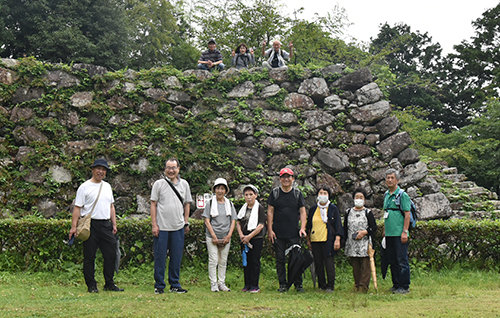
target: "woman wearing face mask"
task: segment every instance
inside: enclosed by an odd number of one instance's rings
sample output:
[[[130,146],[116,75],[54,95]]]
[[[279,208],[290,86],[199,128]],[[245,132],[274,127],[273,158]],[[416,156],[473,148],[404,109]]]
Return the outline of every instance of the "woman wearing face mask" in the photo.
[[[354,192],[354,207],[346,210],[344,221],[344,231],[346,235],[345,253],[348,257],[353,268],[353,273],[356,291],[365,292],[368,290],[370,279],[370,264],[369,257],[367,252],[369,243],[374,242],[374,236],[377,230],[377,226],[372,211],[364,207],[366,195],[364,189],[356,189]]]
[[[314,260],[314,264],[318,281],[319,288],[328,292],[334,291],[335,277],[335,269],[334,256],[340,247],[340,241],[343,236],[343,230],[338,209],[334,204],[330,202],[331,191],[328,186],[320,185],[317,194],[317,204],[313,206],[309,209],[306,230],[308,234],[308,244],[312,251]],[[326,281],[325,278],[325,270],[326,272]]]

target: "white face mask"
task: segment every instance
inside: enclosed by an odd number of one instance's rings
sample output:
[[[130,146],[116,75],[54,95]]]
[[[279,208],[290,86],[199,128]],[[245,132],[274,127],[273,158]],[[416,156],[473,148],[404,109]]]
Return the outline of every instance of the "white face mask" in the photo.
[[[355,207],[356,207],[360,208],[364,206],[364,200],[362,199],[355,199],[354,202]]]
[[[318,195],[317,199],[320,204],[325,204],[327,203],[329,198],[328,195]]]

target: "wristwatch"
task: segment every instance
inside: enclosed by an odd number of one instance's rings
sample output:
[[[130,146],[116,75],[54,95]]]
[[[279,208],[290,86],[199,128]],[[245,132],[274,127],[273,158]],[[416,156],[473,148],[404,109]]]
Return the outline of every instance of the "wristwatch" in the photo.
[[[408,236],[409,232],[408,230],[407,230],[403,230],[403,232],[405,232]]]
[[[189,223],[185,223],[184,226],[184,227],[188,227],[189,225]]]

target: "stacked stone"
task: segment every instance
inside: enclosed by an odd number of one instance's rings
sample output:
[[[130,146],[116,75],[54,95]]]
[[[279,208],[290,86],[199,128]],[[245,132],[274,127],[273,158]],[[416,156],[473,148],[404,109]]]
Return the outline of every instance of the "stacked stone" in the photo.
[[[389,166],[402,172],[401,184],[415,201],[423,219],[450,217],[451,211],[449,202],[440,191],[439,184],[428,175],[427,166],[419,159],[417,151],[409,147],[413,141],[406,132],[400,132],[398,119],[391,115],[391,109],[368,69],[364,68],[349,74],[344,74],[344,65],[332,65],[314,73],[306,69],[299,79],[291,79],[287,70],[269,70],[269,80],[246,81],[225,92],[206,90],[201,98],[193,93],[193,88],[208,79],[213,80],[214,74],[199,70],[184,71],[184,76],[194,75],[198,79],[197,83],[182,83],[176,76],[168,76],[158,88],[150,82],[137,80],[137,72],[130,70],[126,71],[122,79],[106,81],[94,91],[79,91],[72,95],[64,112],[50,115],[73,132],[77,139],[68,141],[60,149],[69,156],[79,156],[95,149],[96,142],[91,136],[110,127],[140,122],[157,114],[159,101],[172,104],[172,118],[181,119],[189,111],[196,116],[205,110],[202,98],[213,97],[220,101],[215,108],[219,116],[210,123],[214,126],[227,128],[230,132],[228,137],[237,144],[236,157],[244,169],[258,173],[264,177],[272,177],[274,185],[278,184],[277,170],[285,166],[293,168],[297,175],[297,184],[312,190],[307,199],[308,205],[315,201],[315,188],[319,183],[331,186],[341,212],[353,204],[351,192],[359,186],[368,193],[367,206],[373,207],[376,214],[381,206],[385,190],[384,173]],[[57,164],[47,167],[26,167],[22,164],[32,151],[31,142],[47,142],[47,137],[30,122],[36,116],[30,108],[23,107],[22,103],[43,98],[44,87],[18,86],[10,101],[0,101],[9,107],[0,107],[0,112],[16,124],[11,135],[20,146],[15,158],[0,158],[0,166],[17,165],[22,169],[29,169],[24,181],[41,184],[47,181],[47,175],[53,182],[72,185],[70,190],[60,194],[66,201],[73,195],[77,185],[71,172]],[[139,158],[129,165],[135,174],[120,173],[109,178],[115,192],[118,211],[135,204],[139,215],[149,215],[149,188],[157,176],[137,178],[137,174],[149,172],[149,158]],[[59,69],[43,75],[45,86],[61,89],[80,85],[80,79]],[[17,78],[14,68],[18,61],[2,59],[0,82],[7,85],[13,85]],[[37,202],[38,209],[47,217],[53,216],[60,207],[49,197]],[[100,76],[106,72],[105,68],[83,64],[74,64],[72,70],[88,72],[89,76]],[[103,100],[115,114],[109,118],[90,110],[96,99]],[[117,140],[114,146],[126,152],[142,144],[140,136],[129,140]],[[241,75],[239,70],[230,69],[219,74],[216,81],[228,81]],[[146,100],[138,104],[125,96],[140,89]],[[165,145],[153,144],[148,146],[160,156]],[[231,179],[226,171],[214,171],[208,182],[221,175]],[[240,111],[248,120],[233,119],[235,110]],[[270,101],[286,94],[282,104],[276,105]],[[0,200],[7,201],[8,194],[0,192]],[[190,163],[192,169],[197,169],[197,163]],[[258,67],[249,73],[261,72]],[[248,107],[241,109],[242,102]]]

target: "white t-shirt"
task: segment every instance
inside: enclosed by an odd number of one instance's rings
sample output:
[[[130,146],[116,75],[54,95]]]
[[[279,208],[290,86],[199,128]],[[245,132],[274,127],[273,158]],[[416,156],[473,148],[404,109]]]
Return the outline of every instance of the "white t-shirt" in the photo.
[[[157,222],[160,231],[177,231],[184,227],[184,207],[171,187],[165,179],[158,179],[153,185],[150,199],[157,202]],[[186,180],[179,178],[178,184],[173,184],[183,199],[185,204],[192,202],[192,198],[189,184]]]
[[[92,219],[110,219],[110,210],[111,206],[114,202],[114,198],[110,184],[102,180],[101,183],[95,183],[87,179],[78,189],[76,195],[75,201],[75,205],[82,208],[81,212],[81,216],[84,216],[90,212],[95,201],[98,195],[101,184],[102,182],[102,187],[100,195],[92,214]]]

